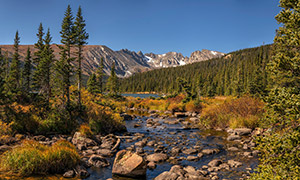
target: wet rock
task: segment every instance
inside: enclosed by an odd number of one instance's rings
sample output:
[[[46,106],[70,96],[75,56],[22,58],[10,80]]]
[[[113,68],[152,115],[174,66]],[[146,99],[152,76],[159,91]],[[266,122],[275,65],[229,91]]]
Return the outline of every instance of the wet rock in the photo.
[[[200,158],[203,157],[204,154],[203,153],[199,153],[196,155]]]
[[[87,150],[87,147],[83,144],[77,144],[77,146],[76,146],[79,151]]]
[[[168,159],[168,158],[167,154],[161,153],[156,153],[149,155],[146,157],[147,161],[160,162],[162,162]]]
[[[147,166],[149,169],[155,169],[156,167],[156,163],[152,161],[148,163]]]
[[[147,139],[143,139],[143,140],[135,143],[135,146],[142,147],[144,147],[147,143]]]
[[[113,156],[114,153],[112,153],[114,152],[108,149],[100,149],[95,152],[100,155],[105,157],[109,157]]]
[[[75,172],[72,170],[70,170],[66,172],[63,174],[64,179],[65,178],[73,178],[75,176]]]
[[[173,155],[174,156],[179,154],[181,151],[181,149],[176,147],[174,147],[171,149],[171,153],[170,151],[171,155]]]
[[[186,117],[186,114],[183,112],[176,112],[175,111],[174,116],[178,118]]]
[[[215,148],[213,149],[203,149],[202,152],[204,155],[209,155],[217,153],[221,152],[220,151],[220,150]]]
[[[189,161],[198,161],[199,159],[199,157],[197,156],[188,156],[187,159]]]
[[[84,151],[81,153],[85,156],[88,156],[96,153],[94,152],[96,151],[94,151],[90,149]]]
[[[137,123],[135,125],[134,123],[134,128],[142,127],[141,126],[141,125]]]
[[[45,141],[46,139],[46,137],[42,135],[37,135],[39,136],[35,136],[32,138],[36,141]]]
[[[147,144],[147,146],[151,147],[154,146],[155,142],[153,139],[151,142],[150,140]]]
[[[74,137],[73,135],[72,143],[77,146],[79,144],[81,144],[87,147],[91,146],[95,146],[97,145],[97,141],[96,143],[95,141],[91,139],[86,137],[79,132],[75,132]]]
[[[145,161],[142,157],[135,153],[129,152],[131,151],[121,150],[116,155],[113,166],[112,173],[117,175],[131,177],[135,178],[136,177],[145,176],[146,174],[147,166]]]
[[[197,154],[198,151],[196,149],[190,148],[191,149],[186,149],[182,151],[184,154],[189,154],[187,155],[193,154]]]
[[[185,171],[184,171],[182,166],[179,165],[175,165],[171,167],[170,172],[177,174],[178,176],[182,176],[183,177],[185,173]]]
[[[94,166],[97,167],[106,167],[110,165],[108,161],[104,158],[101,156],[97,155],[93,155],[89,158],[88,163],[89,163]]]
[[[189,119],[192,123],[196,123],[194,124],[199,123],[200,120],[198,119],[200,118],[192,117]]]
[[[139,154],[143,154],[144,153],[144,149],[141,147],[137,147],[136,149],[136,153]]]
[[[179,176],[175,173],[167,171],[164,172],[160,174],[160,175],[153,179],[156,180],[176,180],[178,177]]]
[[[211,161],[207,164],[211,167],[216,167],[220,165],[221,163],[222,165],[222,161],[218,159],[215,159]]]
[[[233,130],[234,134],[241,136],[247,135],[251,134],[252,130],[248,128],[237,128]]]
[[[184,172],[185,170],[187,174],[194,175],[199,175],[199,171],[198,173],[195,168],[191,166],[186,166],[188,167],[184,167]]]
[[[230,147],[229,146],[228,151],[235,151],[233,152],[238,151],[240,150],[236,147]]]
[[[242,166],[242,163],[237,161],[232,160],[228,160],[228,163],[230,167],[234,168],[240,166]]]
[[[79,165],[75,168],[76,170],[75,171],[77,175],[78,176],[80,176],[78,177],[84,179],[90,176],[89,172],[82,166],[79,166]]]
[[[239,140],[242,138],[238,135],[231,135],[227,137],[228,142],[229,141]]]

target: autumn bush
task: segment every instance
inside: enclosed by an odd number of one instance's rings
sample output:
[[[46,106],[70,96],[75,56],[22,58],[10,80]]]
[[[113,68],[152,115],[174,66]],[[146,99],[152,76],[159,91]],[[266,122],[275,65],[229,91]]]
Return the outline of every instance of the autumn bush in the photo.
[[[207,128],[213,128],[217,127],[221,128],[232,127],[230,128],[245,127],[252,128],[257,127],[259,123],[259,119],[263,116],[264,110],[263,111],[264,104],[261,100],[248,96],[244,96],[237,99],[230,99],[220,104],[209,104],[204,107],[201,114],[201,126]]]
[[[67,170],[75,167],[80,161],[80,157],[75,148],[72,144],[66,141],[59,141],[54,144],[50,146],[43,145],[35,141],[24,140],[20,146],[16,147],[11,150],[7,151],[1,156],[0,163],[0,170],[7,172],[24,176],[34,175],[35,174],[62,173]]]

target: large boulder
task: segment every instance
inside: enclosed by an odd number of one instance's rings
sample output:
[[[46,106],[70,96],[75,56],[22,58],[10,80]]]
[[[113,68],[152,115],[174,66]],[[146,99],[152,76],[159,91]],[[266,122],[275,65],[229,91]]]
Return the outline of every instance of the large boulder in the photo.
[[[130,152],[132,151],[120,150],[116,155],[113,166],[112,173],[120,176],[133,177],[133,178],[138,177],[144,176],[146,175],[147,165],[145,161],[142,157],[135,153]]]
[[[153,153],[155,154],[148,155],[146,159],[148,160],[146,161],[161,162],[162,162],[168,159],[168,158],[167,154],[161,153]]]

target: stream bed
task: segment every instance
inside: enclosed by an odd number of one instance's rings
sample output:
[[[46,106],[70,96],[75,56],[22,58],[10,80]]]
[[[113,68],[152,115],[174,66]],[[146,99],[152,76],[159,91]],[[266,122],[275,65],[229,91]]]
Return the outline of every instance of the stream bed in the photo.
[[[216,172],[220,180],[221,179],[239,179],[245,177],[257,167],[258,163],[258,158],[245,156],[245,154],[249,154],[252,150],[243,148],[243,144],[241,143],[244,139],[250,137],[242,137],[242,140],[234,141],[227,141],[227,132],[223,131],[209,130],[202,131],[198,129],[186,127],[188,119],[169,118],[142,116],[137,116],[132,120],[126,121],[126,125],[128,133],[125,134],[127,138],[122,139],[119,150],[126,149],[137,151],[144,157],[155,152],[161,151],[172,157],[172,161],[169,160],[164,162],[158,163],[154,170],[147,169],[147,174],[145,178],[142,178],[148,180],[153,179],[163,172],[168,170],[175,164],[183,166],[192,166],[198,169],[208,165],[209,162],[215,159],[219,159],[224,162],[230,160],[234,160],[242,163],[242,165],[226,170],[221,170]],[[91,175],[86,179],[91,180],[97,179],[104,180],[111,178],[118,180],[130,180],[130,178],[118,177],[112,175],[112,168],[114,157],[113,158],[109,158],[110,166],[105,168],[95,168],[93,167],[88,170]],[[207,155],[205,154],[197,160],[191,161],[185,160],[188,154],[182,153],[187,149],[194,149],[201,153],[205,149],[217,149],[219,152]],[[180,148],[180,153],[174,156],[171,152],[173,148]],[[142,147],[138,147],[135,143],[144,141],[146,145]],[[234,147],[234,151],[229,150],[231,146]],[[149,125],[149,122],[154,122],[155,125]],[[149,142],[153,142],[151,146],[147,146]]]

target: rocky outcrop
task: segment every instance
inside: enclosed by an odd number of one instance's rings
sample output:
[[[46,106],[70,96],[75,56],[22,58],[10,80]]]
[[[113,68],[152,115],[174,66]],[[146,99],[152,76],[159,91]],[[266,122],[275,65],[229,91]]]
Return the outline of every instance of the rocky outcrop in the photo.
[[[145,161],[142,157],[135,153],[129,152],[131,151],[121,150],[116,155],[113,166],[112,173],[120,176],[133,177],[133,178],[137,177],[144,176],[146,175],[147,165]]]

